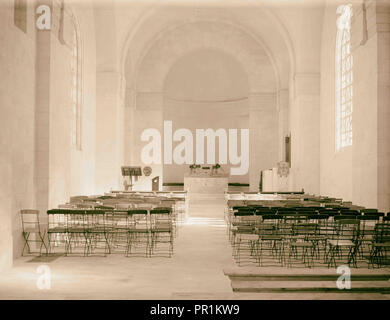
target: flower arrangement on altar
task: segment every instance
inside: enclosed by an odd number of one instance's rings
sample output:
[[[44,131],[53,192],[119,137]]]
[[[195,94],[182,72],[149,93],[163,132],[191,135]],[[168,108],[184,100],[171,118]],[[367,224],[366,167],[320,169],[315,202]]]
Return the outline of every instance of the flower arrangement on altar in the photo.
[[[218,164],[213,165],[212,168],[212,174],[215,175],[213,174],[218,174],[218,170],[221,168],[220,164],[216,163]]]
[[[191,174],[196,172],[197,168],[198,169],[202,167],[199,165],[193,164],[189,166],[190,170],[191,170]]]

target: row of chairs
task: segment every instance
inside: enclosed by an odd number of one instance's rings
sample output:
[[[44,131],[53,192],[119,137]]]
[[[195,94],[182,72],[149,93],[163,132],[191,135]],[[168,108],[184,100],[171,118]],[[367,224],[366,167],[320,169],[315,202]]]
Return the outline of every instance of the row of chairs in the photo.
[[[277,261],[279,265],[291,266],[292,258],[297,258],[300,250],[302,261],[308,267],[312,266],[315,257],[319,259],[322,255],[323,263],[334,267],[336,255],[342,257],[346,250],[348,258],[346,262],[356,266],[356,257],[362,258],[368,255],[369,265],[383,266],[387,254],[390,238],[388,234],[390,224],[388,219],[379,222],[378,216],[340,216],[330,217],[326,215],[316,214],[306,216],[282,214],[274,215],[234,215],[229,224],[229,234],[233,247],[233,254],[239,264],[242,259],[242,250],[249,251],[249,258],[256,257],[255,261],[261,264],[266,252],[272,253],[272,260]]]
[[[369,209],[353,210],[347,207],[332,208],[318,207],[275,207],[253,206],[233,206],[230,211],[231,212],[238,213],[243,215],[258,214],[272,214],[295,213],[315,213],[332,215],[353,215],[357,216],[362,215],[374,215],[385,216],[385,214],[376,210],[378,209]]]
[[[256,222],[266,220],[277,222],[311,222],[315,223],[319,221],[325,221],[329,220],[332,221],[356,219],[362,221],[368,222],[369,221],[379,221],[384,222],[389,220],[390,216],[386,216],[382,213],[370,209],[360,212],[349,210],[338,210],[307,208],[308,207],[285,210],[285,208],[280,208],[272,210],[266,207],[234,207],[226,217],[229,228],[227,229],[230,235],[231,228],[234,224],[243,220]]]
[[[74,209],[58,209],[48,210],[48,224],[46,228],[41,225],[39,219],[39,212],[35,210],[21,210],[23,234],[25,241],[22,256],[26,247],[31,253],[30,242],[38,242],[40,246],[38,253],[42,254],[43,247],[48,254],[60,250],[66,255],[80,251],[86,256],[96,253],[101,253],[105,255],[116,252],[124,252],[126,256],[138,254],[142,254],[148,257],[159,254],[173,256],[173,241],[175,232],[174,221],[171,208],[158,208],[150,210],[114,210],[90,209],[86,210]],[[47,239],[47,245],[45,241],[45,235]],[[32,240],[31,234],[35,236]]]
[[[71,198],[69,203],[59,205],[59,208],[66,209],[115,209],[119,210],[142,209],[149,210],[158,207],[168,207],[172,209],[172,215],[177,223],[182,220],[185,210],[185,206],[184,204],[185,198],[161,196],[161,195],[151,196],[132,194],[128,194],[114,193],[113,195],[95,196],[76,196]]]

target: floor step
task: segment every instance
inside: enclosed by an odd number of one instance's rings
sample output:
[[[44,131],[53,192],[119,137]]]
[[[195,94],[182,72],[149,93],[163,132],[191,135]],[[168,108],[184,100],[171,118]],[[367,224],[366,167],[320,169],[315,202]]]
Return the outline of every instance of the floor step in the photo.
[[[251,275],[231,276],[228,277],[233,281],[335,281],[341,276],[338,274],[331,274],[326,275],[320,274],[311,274],[307,275],[301,274],[297,274],[293,275],[289,274],[285,275],[275,274],[269,275]],[[354,274],[354,272],[351,276],[351,281],[388,281],[390,278],[390,274],[371,274],[373,275],[365,274]]]
[[[342,290],[338,288],[336,282],[332,281],[288,281],[284,282],[278,281],[232,281],[232,287],[234,292],[311,292],[342,292],[349,293],[353,292],[376,293],[390,293],[390,281],[351,281],[351,288]]]
[[[336,269],[318,268],[298,270],[291,268],[277,268],[245,267],[241,268],[224,269],[224,274],[230,278],[233,292],[242,293],[308,293],[355,293],[378,294],[390,294],[390,270],[386,269],[351,269],[351,288],[342,290],[337,287],[337,281],[340,276]]]
[[[338,277],[337,269],[333,268],[301,268],[269,267],[236,267],[234,268],[225,268],[223,271],[226,276],[233,277],[289,277],[300,276],[304,277],[317,276],[334,276]],[[367,269],[363,268],[361,269],[351,268],[351,276],[355,277],[360,276],[364,276],[381,277],[388,280],[390,279],[390,268],[374,269]]]

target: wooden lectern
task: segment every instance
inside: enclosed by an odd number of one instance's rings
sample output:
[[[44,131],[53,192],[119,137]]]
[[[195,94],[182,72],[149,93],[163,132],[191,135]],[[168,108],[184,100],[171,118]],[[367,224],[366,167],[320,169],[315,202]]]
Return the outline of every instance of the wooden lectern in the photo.
[[[142,174],[141,167],[122,166],[121,168],[122,172],[122,176],[124,177],[124,186],[126,191],[130,190],[131,191],[134,184],[134,183],[138,177],[138,176],[142,176]],[[129,177],[129,183],[127,182],[126,177]],[[133,181],[133,177],[135,177],[135,181]]]

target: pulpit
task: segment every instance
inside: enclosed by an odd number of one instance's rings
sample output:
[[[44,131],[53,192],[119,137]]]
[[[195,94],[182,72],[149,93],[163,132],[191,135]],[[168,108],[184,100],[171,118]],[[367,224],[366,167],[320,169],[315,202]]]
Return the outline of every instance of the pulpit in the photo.
[[[279,162],[277,167],[267,170],[262,171],[262,179],[261,183],[262,187],[261,192],[292,192],[292,176],[289,167],[288,163],[284,162]]]

